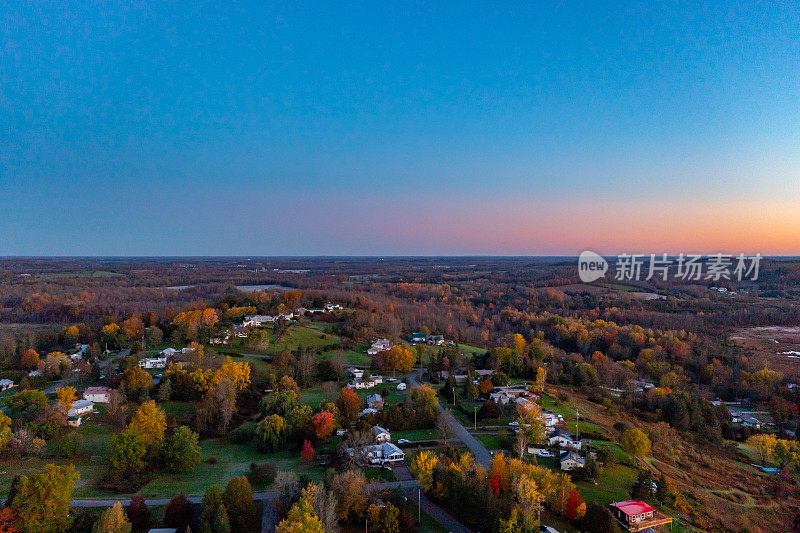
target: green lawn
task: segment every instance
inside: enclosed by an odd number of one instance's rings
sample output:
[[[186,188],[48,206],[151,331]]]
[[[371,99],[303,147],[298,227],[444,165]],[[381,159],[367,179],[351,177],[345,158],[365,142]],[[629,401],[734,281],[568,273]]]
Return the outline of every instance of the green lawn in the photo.
[[[576,432],[576,411],[573,405],[558,401],[548,394],[541,395],[540,404],[543,410],[562,415],[567,426],[572,433]],[[608,435],[607,431],[599,425],[581,420],[580,423],[580,433],[593,432],[602,435]]]
[[[630,489],[636,481],[638,474],[636,469],[624,465],[616,464],[612,464],[603,466],[603,472],[596,486],[593,482],[580,482],[576,484],[583,499],[588,502],[593,502],[604,506],[610,503],[630,499]]]
[[[478,434],[473,436],[480,442],[489,450],[498,450],[502,449],[499,437],[494,434]]]
[[[233,477],[246,474],[251,463],[270,463],[276,466],[278,471],[294,471],[298,476],[304,475],[315,481],[321,480],[324,472],[314,463],[307,463],[295,452],[284,451],[276,454],[263,454],[256,451],[249,445],[232,444],[223,439],[207,439],[201,441],[202,461],[195,469],[190,472],[180,474],[162,473],[144,487],[139,493],[147,497],[152,497],[177,494],[183,492],[187,495],[202,495],[206,487],[215,483],[224,486]],[[216,464],[208,464],[208,457],[216,457]]]
[[[299,347],[304,348],[321,348],[338,343],[341,339],[334,335],[322,332],[318,328],[297,324],[292,326],[278,339],[276,339],[273,346],[275,351],[279,351],[284,349],[295,350]]]
[[[436,440],[440,437],[437,429],[415,429],[414,430],[392,431],[392,441],[396,443],[400,439],[406,439],[412,442]]]

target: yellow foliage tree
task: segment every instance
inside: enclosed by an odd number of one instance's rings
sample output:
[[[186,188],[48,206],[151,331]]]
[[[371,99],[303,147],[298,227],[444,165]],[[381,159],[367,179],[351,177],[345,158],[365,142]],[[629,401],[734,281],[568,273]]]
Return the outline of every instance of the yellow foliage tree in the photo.
[[[149,446],[159,446],[163,441],[164,435],[166,428],[166,419],[165,414],[156,404],[154,400],[149,400],[141,405],[134,415],[128,427],[136,430],[143,436],[145,443]]]
[[[239,390],[246,388],[250,382],[250,367],[249,363],[243,362],[233,362],[229,356],[225,363],[214,373],[213,380],[214,385],[222,379],[229,379],[235,386]]]
[[[313,507],[313,503],[317,489],[316,485],[309,483],[307,487],[302,490],[300,499],[292,506],[286,518],[279,523],[276,529],[276,533],[324,533],[324,529],[320,520]]]
[[[430,491],[433,485],[433,473],[438,463],[438,457],[433,451],[420,451],[412,460],[410,469],[424,491]]]
[[[56,390],[56,395],[58,403],[62,405],[66,410],[70,409],[72,405],[77,399],[76,389],[71,386],[64,386],[66,387],[61,387]]]

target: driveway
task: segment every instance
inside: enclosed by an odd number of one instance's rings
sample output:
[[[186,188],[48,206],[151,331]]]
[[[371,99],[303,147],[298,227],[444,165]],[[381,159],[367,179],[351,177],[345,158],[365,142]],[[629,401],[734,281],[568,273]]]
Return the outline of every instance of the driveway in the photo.
[[[441,400],[439,403],[439,410],[443,417],[449,428],[464,445],[470,450],[478,463],[488,469],[492,460],[492,456],[482,443],[475,438],[453,415],[448,408],[445,407]],[[418,385],[418,377],[422,372],[421,368],[409,375],[410,384],[414,386]]]

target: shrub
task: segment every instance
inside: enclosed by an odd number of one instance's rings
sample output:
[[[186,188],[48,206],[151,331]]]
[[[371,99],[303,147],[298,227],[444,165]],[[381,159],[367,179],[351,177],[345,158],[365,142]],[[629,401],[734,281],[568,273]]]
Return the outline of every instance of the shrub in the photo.
[[[249,471],[247,475],[248,480],[253,484],[266,485],[271,485],[275,480],[277,471],[275,466],[267,463],[258,465],[254,463],[251,463]]]
[[[230,438],[231,442],[236,443],[243,444],[251,442],[255,433],[256,423],[252,421],[248,421],[235,428],[230,434]]]

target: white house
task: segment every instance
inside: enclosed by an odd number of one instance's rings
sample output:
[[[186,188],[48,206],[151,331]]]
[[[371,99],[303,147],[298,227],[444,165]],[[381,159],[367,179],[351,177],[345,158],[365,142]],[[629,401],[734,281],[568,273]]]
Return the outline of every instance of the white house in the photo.
[[[387,339],[378,339],[373,342],[371,346],[366,352],[370,355],[375,355],[379,352],[389,350],[391,347],[391,342]]]
[[[391,442],[391,435],[389,431],[379,426],[374,426],[372,429],[373,434],[375,443],[380,444],[384,442]]]
[[[170,357],[175,356],[178,352],[179,351],[175,349],[170,347],[163,350],[158,354],[162,356],[163,357]]]
[[[546,426],[551,429],[555,428],[558,424],[563,423],[563,419],[562,415],[557,414],[545,411],[542,411],[542,418]]]
[[[266,323],[271,323],[277,321],[278,317],[270,315],[249,315],[245,317],[242,326],[260,326]]]
[[[13,380],[7,379],[0,379],[0,392],[9,390],[11,388],[15,386]]]
[[[109,398],[110,388],[103,386],[98,386],[96,387],[88,387],[85,391],[83,395],[84,399],[90,401],[94,403],[109,403]]]
[[[581,450],[582,442],[569,432],[559,429],[552,432],[548,437],[548,441],[551,446],[557,445],[561,448],[570,448],[576,450]]]
[[[377,412],[379,411],[373,408],[366,408],[359,413],[359,417],[361,416],[373,414],[372,415],[379,413]]]
[[[398,391],[405,391],[407,387],[406,383],[402,382],[401,382],[396,387]]]
[[[81,399],[83,400],[78,400],[73,403],[67,414],[68,417],[77,417],[84,414],[92,412],[94,406],[93,402],[85,399]]]
[[[391,442],[384,442],[382,443],[365,447],[364,450],[366,458],[371,464],[378,464],[382,465],[388,463],[399,462],[405,460],[405,455],[403,451]]]
[[[167,365],[167,357],[162,357],[144,358],[139,361],[139,366],[142,368],[165,368]]]
[[[349,372],[353,378],[358,379],[362,378],[364,371],[365,370],[357,368],[353,367],[352,366],[349,370]]]
[[[341,304],[336,304],[326,303],[324,307],[325,311],[341,310],[342,308]]]

